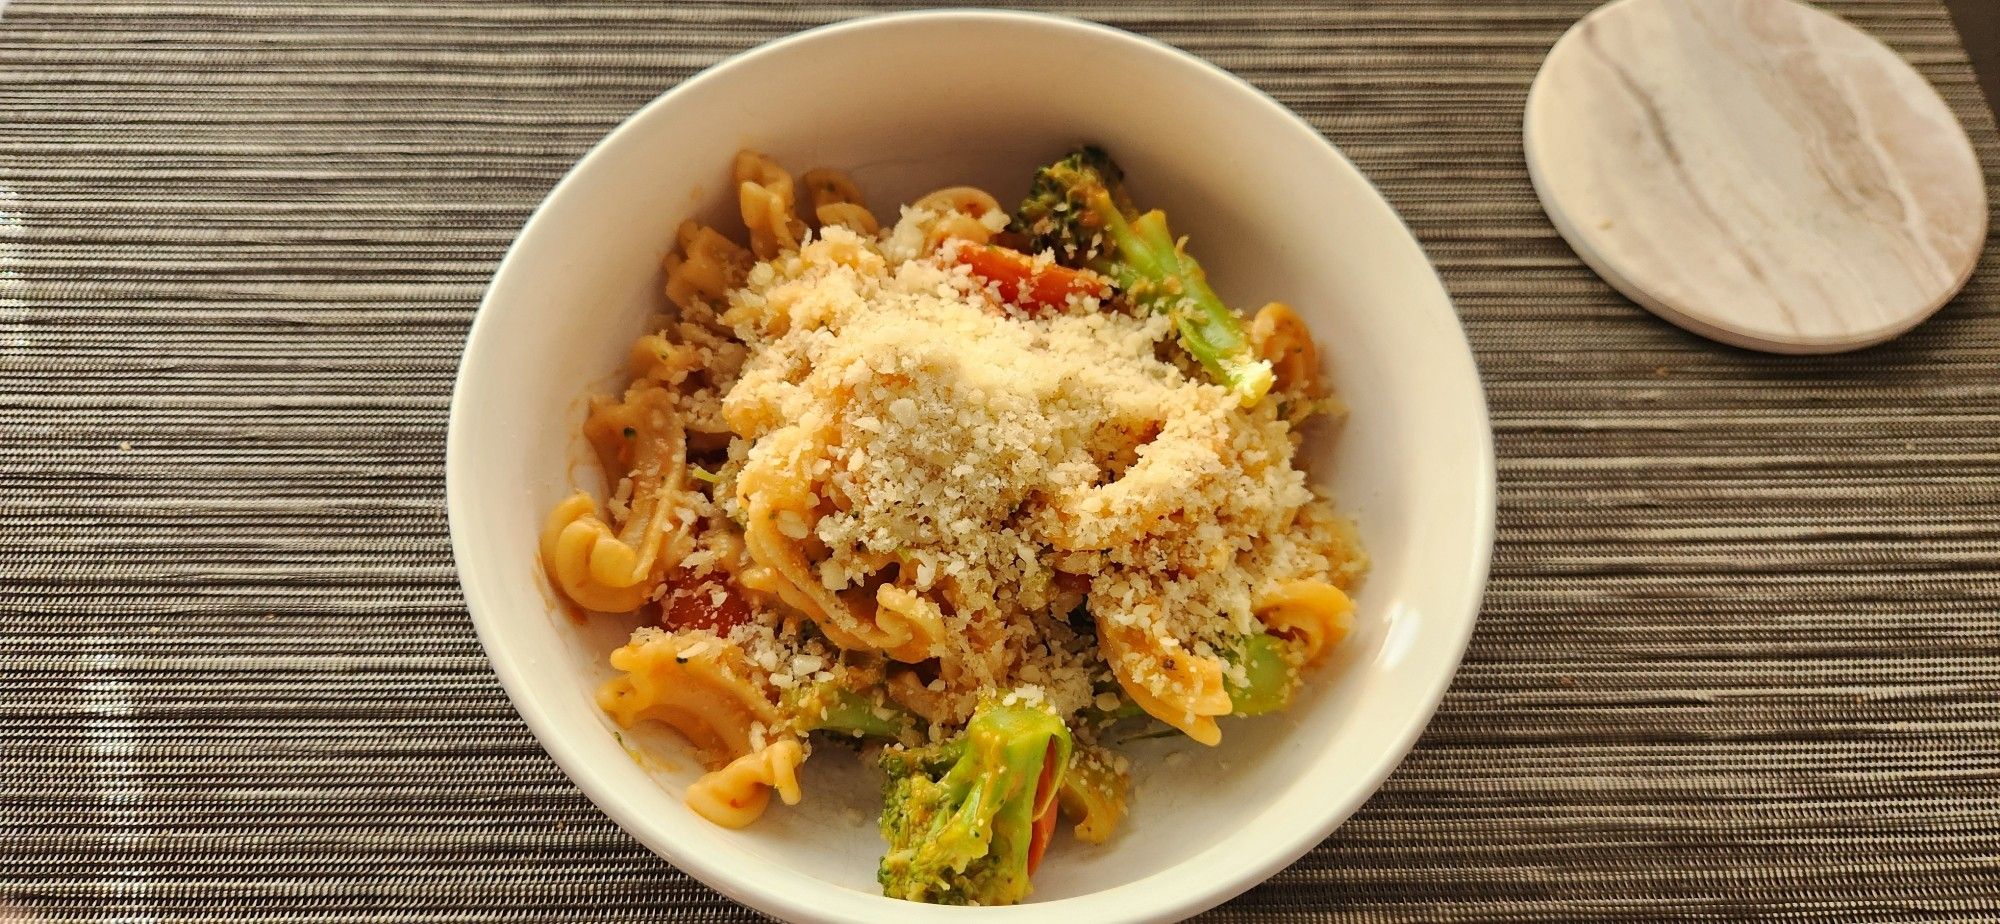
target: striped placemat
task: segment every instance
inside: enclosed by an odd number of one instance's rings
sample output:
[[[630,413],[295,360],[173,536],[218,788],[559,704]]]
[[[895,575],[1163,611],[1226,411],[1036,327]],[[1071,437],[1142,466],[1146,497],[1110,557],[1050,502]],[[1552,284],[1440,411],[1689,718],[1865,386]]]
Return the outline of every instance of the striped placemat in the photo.
[[[698,68],[764,40],[876,7],[636,2],[129,0],[88,4],[15,0],[0,19],[0,897],[44,920],[738,921],[756,917],[685,878],[621,833],[568,784],[514,715],[480,652],[459,598],[447,545],[441,462],[446,404],[461,339],[490,271],[528,211],[585,148],[629,111]],[[1501,453],[1500,539],[1487,607],[1463,670],[1424,740],[1377,797],[1304,861],[1212,915],[1214,920],[1903,919],[2000,916],[2000,287],[1986,271],[1940,316],[1891,346],[1833,359],[1756,356],[1689,337],[1629,304],[1584,270],[1539,213],[1521,162],[1518,112],[1540,55],[1591,2],[1117,2],[1048,5],[1174,42],[1245,76],[1312,120],[1382,186],[1437,261],[1478,351]],[[1991,181],[2000,143],[1942,6],[1933,0],[1827,3],[1914,60],[1971,128]]]

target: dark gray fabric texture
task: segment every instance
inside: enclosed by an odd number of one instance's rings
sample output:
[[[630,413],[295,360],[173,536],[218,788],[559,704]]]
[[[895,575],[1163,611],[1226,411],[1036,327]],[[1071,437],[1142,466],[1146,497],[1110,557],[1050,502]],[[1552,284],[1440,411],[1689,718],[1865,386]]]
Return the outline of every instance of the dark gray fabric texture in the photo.
[[[762,41],[878,7],[646,2],[15,2],[0,17],[0,897],[46,920],[527,921],[730,922],[757,918],[670,868],[612,825],[556,770],[509,706],[477,644],[453,576],[442,496],[446,405],[463,336],[490,273],[528,212],[586,147],[637,106],[703,66]],[[1660,323],[1587,272],[1538,211],[1519,151],[1520,106],[1543,52],[1592,2],[1133,2],[1047,5],[1167,40],[1239,73],[1310,119],[1381,187],[1437,262],[1477,352],[1499,441],[1499,539],[1486,607],[1461,673],[1415,753],[1354,818],[1294,867],[1211,914],[1214,921],[1889,920],[2000,918],[2000,292],[1991,259],[1938,317],[1893,344],[1847,356],[1783,359],[1721,347]],[[1932,0],[1826,3],[1913,60],[1970,128],[1992,183],[2000,142],[1943,6]]]

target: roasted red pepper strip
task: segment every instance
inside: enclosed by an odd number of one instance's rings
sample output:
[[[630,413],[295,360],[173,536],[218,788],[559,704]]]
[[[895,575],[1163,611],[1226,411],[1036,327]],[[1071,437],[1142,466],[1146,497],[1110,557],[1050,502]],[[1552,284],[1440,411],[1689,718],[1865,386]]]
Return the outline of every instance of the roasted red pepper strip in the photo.
[[[1039,261],[1033,256],[995,245],[966,245],[959,249],[957,259],[976,276],[994,286],[1003,300],[1038,313],[1059,312],[1067,306],[1072,296],[1085,296],[1106,299],[1113,293],[1110,281],[1090,271],[1068,268],[1051,261]]]
[[[1055,781],[1055,763],[1059,758],[1056,744],[1051,742],[1037,785],[1035,803],[1047,805],[1033,823],[1027,858],[1027,871],[1031,876],[1037,868],[1050,843],[1058,820],[1056,799],[1050,798]]]
[[[719,579],[697,579],[688,571],[678,571],[668,580],[670,590],[661,601],[662,625],[669,629],[709,629],[720,634],[727,633],[730,628],[748,621],[751,614],[748,606],[732,583]],[[719,587],[723,592],[719,603],[714,592]]]

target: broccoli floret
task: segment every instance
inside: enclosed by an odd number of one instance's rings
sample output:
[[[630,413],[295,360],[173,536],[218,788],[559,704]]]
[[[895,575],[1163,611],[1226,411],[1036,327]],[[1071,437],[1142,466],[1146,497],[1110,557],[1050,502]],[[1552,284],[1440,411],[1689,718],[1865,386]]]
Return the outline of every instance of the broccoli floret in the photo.
[[[1087,146],[1036,172],[1029,195],[1014,215],[1011,229],[1027,238],[1031,249],[1052,251],[1062,263],[1087,267],[1109,277],[1135,306],[1173,317],[1183,346],[1217,382],[1232,390],[1244,405],[1254,404],[1268,392],[1275,378],[1270,363],[1257,356],[1239,318],[1213,292],[1200,265],[1182,250],[1158,209],[1139,214],[1123,189],[1123,173],[1102,149]]]
[[[879,761],[888,778],[880,827],[888,846],[877,875],[886,895],[907,900],[946,904],[1002,905],[1018,902],[1029,892],[1029,855],[1034,821],[1050,808],[1070,760],[1073,739],[1061,719],[1041,706],[990,701],[978,708],[960,737],[944,744],[920,748],[888,748]]]
[[[1128,221],[1139,216],[1124,190],[1122,170],[1098,147],[1088,145],[1037,171],[1028,195],[1014,215],[1009,229],[1027,237],[1030,252],[1051,251],[1064,266],[1085,267],[1096,261],[1104,248],[1105,216],[1094,211],[1090,193],[1102,189],[1121,217]]]

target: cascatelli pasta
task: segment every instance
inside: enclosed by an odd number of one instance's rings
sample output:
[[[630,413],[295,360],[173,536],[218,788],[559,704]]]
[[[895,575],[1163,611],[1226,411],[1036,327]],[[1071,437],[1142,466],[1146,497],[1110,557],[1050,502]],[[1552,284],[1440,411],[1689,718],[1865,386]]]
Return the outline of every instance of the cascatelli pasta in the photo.
[[[884,225],[847,174],[820,168],[795,178],[769,157],[745,150],[730,167],[746,242],[692,221],[681,225],[665,259],[664,313],[635,342],[624,392],[593,401],[582,428],[611,489],[601,500],[580,492],[557,504],[544,526],[540,557],[551,586],[586,611],[646,613],[648,623],[608,657],[615,674],[597,701],[620,726],[659,722],[686,737],[708,769],[685,793],[688,807],[718,825],[747,826],[777,801],[795,805],[808,787],[799,770],[818,742],[859,741],[886,773],[881,879],[885,894],[918,901],[995,904],[1021,900],[1062,816],[1086,845],[1111,839],[1125,813],[1129,766],[1114,746],[1153,727],[1214,746],[1230,719],[1280,709],[1350,631],[1363,560],[1348,529],[1292,462],[1301,424],[1335,410],[1309,330],[1287,304],[1270,302],[1246,324],[1222,304],[1161,213],[1137,211],[1103,152],[1086,148],[1038,172],[1029,198],[1011,214],[985,191],[959,185],[918,198]]]
[[[774,790],[786,805],[796,805],[802,798],[795,773],[805,754],[797,740],[784,739],[739,757],[720,769],[706,774],[690,787],[686,796],[688,806],[708,820],[724,827],[743,827],[756,820],[768,804]]]

